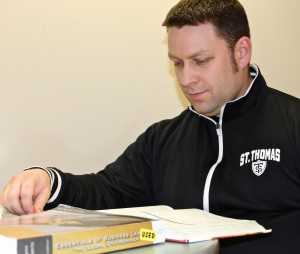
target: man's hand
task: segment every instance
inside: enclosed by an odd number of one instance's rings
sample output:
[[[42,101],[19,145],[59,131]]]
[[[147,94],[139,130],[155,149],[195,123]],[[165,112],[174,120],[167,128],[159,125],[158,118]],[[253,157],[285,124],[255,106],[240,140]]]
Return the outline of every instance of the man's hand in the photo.
[[[24,214],[37,213],[42,211],[51,194],[51,188],[50,179],[47,173],[41,169],[35,168],[34,169],[30,169],[17,174],[10,180],[4,189],[0,200],[2,205],[11,213],[19,215]]]

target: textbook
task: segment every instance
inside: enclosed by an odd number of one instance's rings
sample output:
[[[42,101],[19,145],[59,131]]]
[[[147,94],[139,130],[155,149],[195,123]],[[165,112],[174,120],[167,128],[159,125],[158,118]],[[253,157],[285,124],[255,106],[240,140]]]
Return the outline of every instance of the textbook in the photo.
[[[1,253],[14,254],[61,254],[88,253],[92,254],[99,253],[105,253],[142,246],[165,242],[163,222],[161,220],[124,215],[109,214],[67,206],[61,205],[54,209],[36,214],[18,216],[8,215],[4,212],[1,216],[0,223],[0,247]]]
[[[188,243],[196,242],[215,239],[234,237],[271,232],[271,229],[266,229],[255,221],[251,220],[246,220],[234,219],[216,215],[199,209],[174,209],[168,206],[157,206],[141,207],[105,210],[100,210],[100,211],[112,214],[118,214],[140,216],[147,217],[153,219],[159,219],[163,220],[165,227],[165,240],[173,242]]]

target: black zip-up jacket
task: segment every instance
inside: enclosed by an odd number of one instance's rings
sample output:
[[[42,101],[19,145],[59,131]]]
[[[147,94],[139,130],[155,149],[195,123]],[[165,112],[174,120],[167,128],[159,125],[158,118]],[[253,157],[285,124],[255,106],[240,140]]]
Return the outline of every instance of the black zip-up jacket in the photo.
[[[152,125],[132,144],[125,151],[117,160],[96,174],[75,176],[50,167],[49,171],[58,172],[60,184],[56,178],[54,185],[59,187],[56,193],[53,187],[53,193],[56,199],[47,205],[48,208],[63,203],[90,209],[99,209],[164,204],[175,208],[200,208],[216,214],[236,218],[254,219],[267,228],[273,230],[271,234],[234,238],[221,241],[221,253],[300,253],[300,184],[300,100],[296,98],[268,87],[257,67],[253,64],[251,71],[255,78],[245,95],[235,101],[229,102],[223,107],[219,118],[208,118],[198,114],[190,107],[174,119],[162,121]]]

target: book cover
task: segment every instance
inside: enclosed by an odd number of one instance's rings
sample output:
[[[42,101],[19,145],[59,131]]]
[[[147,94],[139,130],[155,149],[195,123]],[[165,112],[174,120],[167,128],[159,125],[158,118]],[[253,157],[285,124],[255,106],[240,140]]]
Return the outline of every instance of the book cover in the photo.
[[[61,205],[55,209],[37,214],[18,216],[4,216],[0,221],[0,244],[1,252],[16,254],[26,254],[41,253],[49,254],[98,253],[104,253],[164,242],[164,229],[162,220],[155,220],[147,218],[124,215],[118,215],[108,214]]]

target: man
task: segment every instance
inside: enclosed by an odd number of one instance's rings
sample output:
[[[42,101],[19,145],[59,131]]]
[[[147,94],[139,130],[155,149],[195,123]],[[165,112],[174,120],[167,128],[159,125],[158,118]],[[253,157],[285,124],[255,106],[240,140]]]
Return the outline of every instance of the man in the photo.
[[[13,177],[4,190],[1,199],[2,204],[10,211],[17,214],[40,212],[46,204],[46,209],[54,207],[61,203],[92,209],[98,209],[165,204],[177,208],[188,208],[195,207],[221,215],[236,218],[255,219],[264,226],[273,230],[271,234],[228,239],[221,242],[221,253],[299,253],[300,199],[300,100],[268,87],[257,65],[249,65],[252,49],[248,21],[244,9],[237,0],[182,0],[170,10],[163,25],[167,27],[169,56],[174,66],[179,85],[190,103],[189,108],[173,119],[162,121],[151,126],[130,145],[118,159],[96,174],[75,176],[53,168],[27,170]]]

